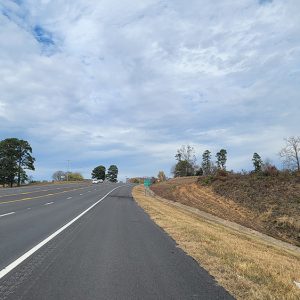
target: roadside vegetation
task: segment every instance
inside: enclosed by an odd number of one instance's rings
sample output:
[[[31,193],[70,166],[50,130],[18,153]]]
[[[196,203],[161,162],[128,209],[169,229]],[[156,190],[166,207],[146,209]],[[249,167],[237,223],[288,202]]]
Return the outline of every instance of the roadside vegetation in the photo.
[[[179,207],[174,206],[171,202],[162,201],[155,197],[145,196],[144,190],[143,186],[139,185],[134,188],[133,195],[138,204],[144,209],[157,224],[167,232],[186,253],[194,258],[200,265],[210,272],[222,286],[226,288],[230,293],[238,299],[300,299],[300,290],[293,281],[300,282],[300,256],[299,252],[288,251],[267,243],[259,238],[254,236],[244,234],[225,226],[207,221],[196,215]]]
[[[83,175],[81,173],[77,172],[72,172],[56,171],[52,176],[53,180],[57,182],[75,181],[83,181],[84,179]]]
[[[270,176],[259,178],[251,174],[246,175],[232,174],[225,176],[221,176],[217,175],[208,177],[204,176],[198,177],[184,177],[172,179],[161,183],[152,185],[151,188],[156,194],[164,198],[190,206],[222,218],[242,225],[261,232],[290,243],[300,246],[300,178],[292,175],[279,175],[275,177]]]
[[[30,145],[27,141],[14,138],[9,138],[4,140],[0,141],[0,184],[4,186],[8,185],[11,187],[15,184],[19,186],[24,183],[28,181],[29,179],[26,173],[26,170],[35,170],[34,163],[35,159],[32,155],[32,149]]]
[[[118,181],[117,176],[118,178],[118,167],[115,165],[110,165],[106,173],[106,167],[102,165],[98,165],[100,166],[95,167],[92,172],[91,174],[93,179],[102,180],[104,181],[105,179],[111,182],[116,182]]]
[[[226,167],[227,157],[227,151],[223,149],[216,153],[214,162],[212,153],[208,150],[203,152],[200,167],[196,163],[195,150],[190,146],[182,146],[175,156],[177,163],[173,169],[174,179],[166,181],[158,179],[159,184],[154,184],[151,188],[158,195],[167,199],[187,205],[256,230],[300,247],[300,174],[299,169],[300,137],[285,138],[285,145],[279,152],[284,168],[280,170],[268,160],[264,161],[258,153],[254,153],[252,157],[253,170],[240,172],[227,171]]]

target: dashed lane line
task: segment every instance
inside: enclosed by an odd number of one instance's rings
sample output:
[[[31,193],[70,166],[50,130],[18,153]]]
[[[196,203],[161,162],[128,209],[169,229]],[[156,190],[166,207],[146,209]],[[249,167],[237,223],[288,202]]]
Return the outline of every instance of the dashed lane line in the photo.
[[[63,187],[59,187],[61,188],[48,189],[41,190],[39,189],[40,190],[35,190],[30,192],[26,192],[11,194],[0,195],[0,198],[6,197],[13,196],[23,195],[36,193],[41,192],[54,191],[56,189],[56,190],[63,189]]]
[[[39,198],[48,197],[69,192],[75,191],[78,190],[84,189],[87,187],[80,187],[82,188],[78,188],[70,190],[63,191],[55,193],[52,193],[44,195],[32,197],[22,198],[23,199],[12,200],[1,202],[0,201],[0,205],[3,204],[18,202],[24,201],[37,199]]]
[[[45,239],[28,251],[22,255],[3,269],[0,272],[0,279],[1,279],[7,274],[14,269],[25,260],[32,255],[38,250],[70,226],[98,204],[102,201],[115,190],[125,186],[126,185],[122,185],[115,188],[110,191],[100,199],[77,216],[62,227],[60,228]]]
[[[54,203],[55,202],[47,202],[49,203],[45,203],[44,206],[50,205]]]
[[[2,217],[10,215],[15,214],[15,212],[11,212],[4,214],[0,215],[0,217]]]

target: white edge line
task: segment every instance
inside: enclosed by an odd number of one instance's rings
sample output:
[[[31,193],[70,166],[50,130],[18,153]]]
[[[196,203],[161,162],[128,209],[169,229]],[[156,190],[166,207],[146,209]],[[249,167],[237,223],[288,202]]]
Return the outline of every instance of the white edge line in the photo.
[[[12,212],[8,213],[0,215],[0,217],[9,216],[7,215],[15,214],[15,212]]]
[[[49,236],[31,249],[25,253],[17,259],[0,271],[0,279],[1,279],[7,274],[28,258],[38,250],[67,228],[84,215],[99,203],[103,200],[111,193],[115,190],[122,187],[126,186],[127,185],[123,185],[117,187],[113,189],[100,199],[88,208],[66,224],[62,227]]]

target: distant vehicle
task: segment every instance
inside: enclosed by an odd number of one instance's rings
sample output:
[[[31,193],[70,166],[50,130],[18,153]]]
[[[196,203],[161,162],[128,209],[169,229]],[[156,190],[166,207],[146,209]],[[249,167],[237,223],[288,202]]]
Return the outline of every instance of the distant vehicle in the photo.
[[[92,182],[94,184],[103,183],[103,180],[101,179],[93,179]]]

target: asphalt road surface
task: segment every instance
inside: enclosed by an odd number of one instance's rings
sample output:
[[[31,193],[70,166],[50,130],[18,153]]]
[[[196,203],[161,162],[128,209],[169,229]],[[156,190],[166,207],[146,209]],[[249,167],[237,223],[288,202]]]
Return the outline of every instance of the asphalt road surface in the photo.
[[[131,194],[131,186],[116,184],[101,183],[95,185],[83,184],[51,185],[0,190],[0,299],[26,299],[30,300],[53,299],[80,299],[84,300],[97,299],[234,299],[222,287],[218,286],[214,279],[191,258],[178,248],[175,243],[165,232],[152,222],[148,216],[133,200]]]

